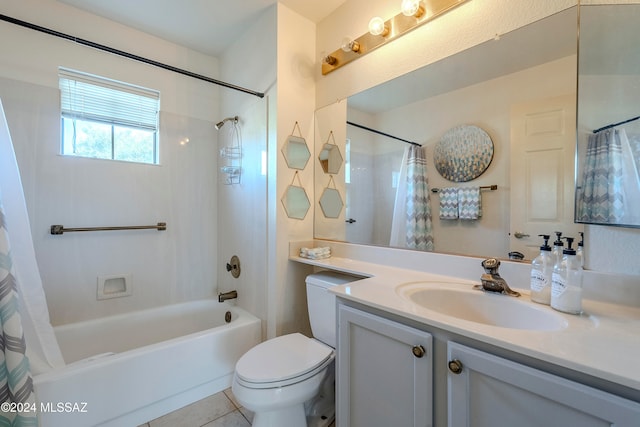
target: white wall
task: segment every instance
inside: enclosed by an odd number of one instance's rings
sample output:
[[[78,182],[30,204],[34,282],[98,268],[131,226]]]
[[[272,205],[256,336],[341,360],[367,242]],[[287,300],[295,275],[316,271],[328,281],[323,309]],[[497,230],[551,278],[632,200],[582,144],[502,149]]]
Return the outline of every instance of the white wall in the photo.
[[[215,222],[217,193],[216,140],[212,121],[218,117],[219,89],[212,85],[3,22],[0,26],[0,90],[21,171],[38,260],[53,325],[214,295],[215,291],[217,226]],[[160,139],[160,166],[59,156],[60,120],[57,70],[59,65],[156,89],[161,92]],[[27,0],[19,2],[1,0],[0,7],[4,14],[216,78],[219,62],[215,59],[130,29],[51,0]],[[167,221],[167,231],[69,233],[52,237],[48,232],[50,224],[62,224],[67,227],[154,224],[161,221]],[[104,301],[96,301],[97,275],[128,274],[133,275],[133,296]],[[185,138],[191,139],[187,145],[179,144]]]
[[[310,240],[313,235],[313,207],[303,220],[288,218],[280,200],[293,179],[295,171],[288,168],[281,150],[297,121],[303,136],[311,147],[314,139],[315,82],[314,78],[315,56],[314,52],[316,27],[312,22],[279,3],[277,7],[277,97],[274,110],[270,110],[270,119],[275,116],[273,123],[277,129],[269,143],[269,174],[268,203],[268,300],[269,307],[268,332],[269,337],[297,331],[309,333],[304,277],[312,271],[309,267],[288,261],[289,241]],[[300,180],[310,199],[314,200],[313,164],[310,160],[304,170],[299,172]]]
[[[276,6],[266,10],[259,20],[228,48],[221,57],[220,75],[222,80],[261,92],[266,92],[266,97],[262,98],[227,90],[221,92],[221,108],[219,120],[225,117],[239,116],[242,144],[242,173],[240,185],[224,185],[224,176],[218,172],[218,257],[215,261],[217,266],[219,291],[237,290],[239,305],[262,319],[263,336],[266,336],[267,317],[268,309],[265,303],[267,296],[267,176],[275,176],[275,171],[267,171],[266,157],[270,131],[269,116],[275,113],[270,105],[275,98],[276,64]],[[225,265],[233,255],[238,255],[241,263],[241,276],[236,279],[226,270]],[[219,148],[230,143],[230,124],[226,124],[219,132]]]

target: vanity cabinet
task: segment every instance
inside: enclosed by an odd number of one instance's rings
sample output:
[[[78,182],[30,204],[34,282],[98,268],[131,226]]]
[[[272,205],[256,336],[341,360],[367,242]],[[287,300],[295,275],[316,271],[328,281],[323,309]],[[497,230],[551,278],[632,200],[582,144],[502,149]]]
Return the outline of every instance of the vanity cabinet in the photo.
[[[338,305],[337,381],[337,409],[336,426],[345,427],[398,426],[432,426],[432,368],[433,358],[431,334],[351,307]]]
[[[364,306],[339,299],[338,310],[337,385],[337,425],[341,427],[435,426],[440,427],[485,427],[507,426],[528,427],[551,426],[601,426],[640,427],[640,403],[557,375],[558,367],[536,359],[531,360],[533,367],[518,362],[523,360],[519,355],[427,325],[414,322]],[[547,366],[554,374],[544,371]]]
[[[640,426],[640,404],[506,359],[453,342],[448,342],[448,426],[455,427],[516,426],[521,427],[560,426]]]

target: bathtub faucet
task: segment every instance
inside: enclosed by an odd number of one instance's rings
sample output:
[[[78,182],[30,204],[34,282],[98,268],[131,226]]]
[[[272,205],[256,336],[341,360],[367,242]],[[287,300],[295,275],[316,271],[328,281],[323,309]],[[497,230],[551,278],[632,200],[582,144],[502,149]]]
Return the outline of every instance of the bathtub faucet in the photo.
[[[234,299],[238,297],[236,289],[232,291],[221,293],[219,293],[218,298],[219,302],[221,303],[225,301],[230,299]]]

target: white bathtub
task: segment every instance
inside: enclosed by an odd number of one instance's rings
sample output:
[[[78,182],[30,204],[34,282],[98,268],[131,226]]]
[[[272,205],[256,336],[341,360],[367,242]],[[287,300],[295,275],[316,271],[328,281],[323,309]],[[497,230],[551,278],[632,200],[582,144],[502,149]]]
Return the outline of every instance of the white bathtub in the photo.
[[[41,427],[136,426],[229,387],[236,362],[241,355],[261,341],[260,320],[244,310],[216,300],[201,300],[55,327],[55,333],[67,366],[34,377]],[[231,312],[231,323],[225,323],[226,311]]]

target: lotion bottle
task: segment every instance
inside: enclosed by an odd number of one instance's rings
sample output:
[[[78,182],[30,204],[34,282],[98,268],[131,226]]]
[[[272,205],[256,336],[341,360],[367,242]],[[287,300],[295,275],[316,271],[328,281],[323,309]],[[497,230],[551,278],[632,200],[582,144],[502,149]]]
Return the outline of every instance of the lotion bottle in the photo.
[[[552,254],[552,250],[548,243],[550,235],[538,235],[544,239],[544,244],[540,248],[540,254],[532,262],[530,287],[531,293],[531,300],[535,302],[550,305],[551,293],[552,277],[554,266]]]
[[[563,250],[563,258],[561,262],[556,264],[553,271],[552,279],[551,302],[551,307],[559,311],[574,314],[580,314],[582,311],[582,268],[576,256],[576,250],[572,248],[573,238],[567,237],[567,248]]]

